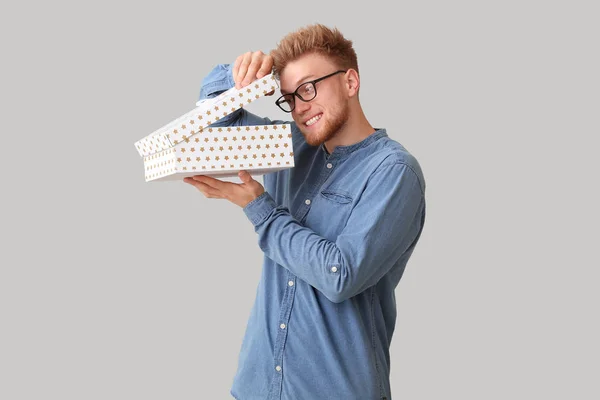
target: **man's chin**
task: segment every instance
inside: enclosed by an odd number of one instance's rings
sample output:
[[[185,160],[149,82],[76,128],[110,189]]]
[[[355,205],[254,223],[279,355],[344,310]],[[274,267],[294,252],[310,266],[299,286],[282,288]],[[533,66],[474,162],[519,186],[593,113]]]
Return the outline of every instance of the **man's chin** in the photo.
[[[305,134],[305,142],[311,146],[315,146],[313,147],[320,146],[323,142],[324,144],[325,140],[316,138],[314,137],[307,137]]]
[[[325,142],[328,138],[328,135],[321,132],[320,131],[308,132],[302,129],[300,129],[305,139],[306,143],[310,145],[311,146],[318,146]]]
[[[304,135],[306,143],[311,146],[319,146],[323,141],[310,136]]]

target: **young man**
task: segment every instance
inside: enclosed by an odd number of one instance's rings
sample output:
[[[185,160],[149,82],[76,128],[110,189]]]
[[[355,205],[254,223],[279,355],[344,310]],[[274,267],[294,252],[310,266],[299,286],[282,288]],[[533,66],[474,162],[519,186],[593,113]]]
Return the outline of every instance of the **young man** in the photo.
[[[275,103],[293,116],[292,135],[295,164],[293,168],[264,175],[264,187],[243,170],[240,174],[242,184],[227,182],[204,176],[184,179],[208,197],[226,199],[241,207],[258,234],[258,243],[265,255],[261,278],[239,357],[238,370],[230,393],[238,400],[292,399],[307,400],[343,399],[370,400],[391,399],[389,350],[396,319],[395,290],[423,229],[425,217],[425,182],[419,163],[402,145],[388,137],[386,130],[373,128],[364,115],[358,97],[360,82],[356,55],[351,42],[335,30],[318,24],[305,27],[286,36],[269,56],[259,51],[239,56],[233,65],[219,65],[202,81],[201,98],[215,96],[234,85],[239,88],[273,71],[280,81],[281,96]],[[213,126],[280,124],[285,121],[272,121],[240,109]]]

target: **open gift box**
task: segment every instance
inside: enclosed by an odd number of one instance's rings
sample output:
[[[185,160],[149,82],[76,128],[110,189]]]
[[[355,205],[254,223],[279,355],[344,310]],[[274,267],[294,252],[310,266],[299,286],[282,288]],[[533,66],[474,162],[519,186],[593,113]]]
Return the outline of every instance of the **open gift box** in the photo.
[[[138,152],[143,157],[146,181],[180,180],[186,177],[196,175],[209,175],[219,178],[235,177],[240,170],[246,170],[252,175],[261,175],[292,167],[294,163],[291,129],[290,124],[222,127],[210,127],[219,119],[274,90],[277,84],[272,74],[259,79],[241,89],[232,88],[215,97],[197,103],[197,107],[135,143]]]

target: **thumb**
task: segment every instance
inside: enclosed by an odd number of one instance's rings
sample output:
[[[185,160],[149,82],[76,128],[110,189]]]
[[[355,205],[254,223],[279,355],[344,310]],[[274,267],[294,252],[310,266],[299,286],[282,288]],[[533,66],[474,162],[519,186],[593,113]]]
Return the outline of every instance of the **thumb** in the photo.
[[[245,171],[240,171],[238,174],[239,178],[241,179],[243,183],[248,183],[252,181],[253,179],[250,174],[247,171],[243,170]]]

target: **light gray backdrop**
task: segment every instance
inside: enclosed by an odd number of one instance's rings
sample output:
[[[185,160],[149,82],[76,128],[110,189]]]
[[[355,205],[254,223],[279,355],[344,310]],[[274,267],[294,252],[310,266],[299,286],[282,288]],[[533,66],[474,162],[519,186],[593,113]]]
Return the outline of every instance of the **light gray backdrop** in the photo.
[[[422,239],[397,290],[398,320],[392,347],[392,386],[395,399],[598,399],[599,351],[598,162],[599,106],[598,13],[593,1],[435,1],[398,2],[200,2],[50,2],[6,3],[0,17],[1,64],[2,190],[2,253],[0,276],[0,399],[227,399],[263,258],[252,226],[239,207],[225,201],[205,199],[200,192],[182,183],[144,183],[142,162],[133,143],[194,106],[202,78],[218,63],[228,63],[247,50],[270,50],[285,33],[315,21],[337,27],[356,44],[362,80],[361,99],[370,123],[384,128],[420,160],[427,182],[428,217]],[[276,118],[286,116],[273,105],[273,96],[251,105],[250,110]]]

